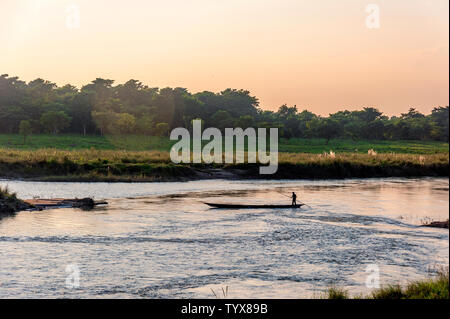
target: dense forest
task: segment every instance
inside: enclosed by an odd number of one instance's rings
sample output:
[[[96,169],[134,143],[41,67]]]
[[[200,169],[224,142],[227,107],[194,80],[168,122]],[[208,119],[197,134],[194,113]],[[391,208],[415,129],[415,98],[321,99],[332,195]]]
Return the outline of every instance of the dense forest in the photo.
[[[222,129],[229,127],[279,127],[281,137],[317,137],[329,139],[334,138],[406,140],[428,140],[449,141],[449,107],[435,107],[430,115],[425,115],[412,108],[401,116],[388,117],[375,108],[368,107],[358,111],[342,111],[322,117],[306,110],[300,110],[295,106],[282,105],[276,112],[263,110],[259,107],[258,99],[245,90],[227,89],[219,93],[205,91],[193,94],[182,88],[151,88],[134,79],[122,84],[114,85],[114,81],[98,78],[80,89],[70,85],[59,87],[54,83],[39,78],[28,83],[5,74],[0,76],[0,133],[36,134],[43,133],[114,134],[126,134],[167,135],[173,127],[190,127],[193,119],[201,119],[206,127],[216,127]]]

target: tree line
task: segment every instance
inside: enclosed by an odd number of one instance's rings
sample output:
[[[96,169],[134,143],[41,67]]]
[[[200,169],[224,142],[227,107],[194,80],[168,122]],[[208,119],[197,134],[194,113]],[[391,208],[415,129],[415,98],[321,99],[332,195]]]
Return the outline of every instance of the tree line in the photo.
[[[184,88],[157,88],[149,87],[136,80],[130,80],[123,84],[115,85],[113,80],[98,78],[80,89],[70,84],[60,87],[49,81],[38,79],[26,83],[18,78],[5,74],[0,76],[0,133],[31,134],[47,133],[106,134],[138,134],[167,136],[171,129],[178,127],[190,127],[193,119],[201,119],[205,126],[223,129],[227,127],[279,127],[280,137],[324,138],[328,140],[334,138],[405,140],[426,140],[449,141],[449,107],[435,107],[430,114],[425,115],[412,108],[398,116],[388,117],[374,107],[367,107],[357,111],[340,111],[325,117],[317,115],[307,110],[300,110],[295,106],[282,105],[277,111],[269,111],[260,109],[258,99],[245,90],[227,89],[219,93],[205,91],[193,94]]]

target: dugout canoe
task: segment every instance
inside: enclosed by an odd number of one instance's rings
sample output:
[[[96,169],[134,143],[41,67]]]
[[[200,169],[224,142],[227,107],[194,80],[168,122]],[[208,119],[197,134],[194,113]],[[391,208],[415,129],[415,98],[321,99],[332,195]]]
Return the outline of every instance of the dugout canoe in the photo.
[[[300,208],[306,204],[288,205],[256,205],[236,204],[229,204],[209,203],[204,203],[207,205],[214,208],[227,209],[283,209],[296,208]]]

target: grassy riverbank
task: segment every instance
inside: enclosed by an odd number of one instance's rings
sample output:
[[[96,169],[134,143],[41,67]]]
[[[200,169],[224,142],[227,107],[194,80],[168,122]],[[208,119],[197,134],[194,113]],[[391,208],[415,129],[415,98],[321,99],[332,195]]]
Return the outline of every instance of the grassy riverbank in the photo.
[[[440,270],[436,276],[431,278],[427,278],[423,280],[415,281],[410,283],[404,287],[397,285],[391,285],[376,290],[367,296],[356,296],[357,299],[449,299],[449,272],[448,268],[445,270]],[[351,297],[346,290],[338,288],[330,288],[326,293],[324,297],[328,299],[350,299]]]
[[[130,151],[108,150],[75,150],[69,151],[53,149],[25,150],[0,149],[0,178],[14,178],[53,181],[165,181],[219,178],[237,179],[242,178],[282,178],[291,179],[314,178],[388,177],[437,176],[449,176],[449,153],[419,155],[415,154],[375,154],[345,153],[329,154],[279,153],[279,168],[277,173],[273,175],[259,175],[259,164],[224,164],[217,165],[195,164],[185,164],[177,165],[172,163],[167,151]]]
[[[14,178],[53,181],[167,181],[218,178],[236,179],[241,178],[286,178],[290,179],[313,178],[387,177],[394,176],[404,177],[417,176],[449,176],[449,144],[440,142],[408,141],[358,141],[337,139],[327,142],[323,139],[280,139],[279,148],[279,171],[273,175],[259,175],[259,165],[252,164],[222,165],[175,165],[170,160],[169,151],[174,142],[167,138],[135,135],[117,136],[45,135],[30,135],[24,143],[22,135],[0,135],[0,178]]]

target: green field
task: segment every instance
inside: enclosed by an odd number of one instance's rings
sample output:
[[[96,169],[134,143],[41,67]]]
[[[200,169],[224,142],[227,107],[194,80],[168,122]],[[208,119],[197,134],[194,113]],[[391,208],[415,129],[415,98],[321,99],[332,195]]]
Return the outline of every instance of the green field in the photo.
[[[88,136],[78,135],[35,135],[28,137],[25,144],[22,136],[11,134],[0,134],[0,148],[27,150],[33,150],[45,148],[54,148],[62,150],[72,150],[89,149],[93,148],[99,150],[123,150],[138,151],[157,150],[164,151],[169,150],[173,143],[168,138],[164,138],[149,136],[139,136],[135,135],[125,136],[102,136],[92,135]]]
[[[35,135],[28,137],[25,144],[21,135],[0,135],[0,136],[0,148],[9,149],[34,150],[44,148],[54,148],[64,150],[94,149],[103,150],[114,150],[147,151],[155,150],[160,151],[168,151],[174,142],[166,138],[147,136],[129,135],[131,136],[93,136],[71,135]],[[320,154],[331,150],[335,152],[362,153],[367,153],[371,148],[380,153],[430,154],[445,153],[449,153],[449,143],[430,141],[382,141],[378,140],[370,141],[358,141],[337,139],[331,140],[327,145],[325,139],[302,139],[294,138],[292,139],[280,139],[279,152],[294,153],[307,153]]]

